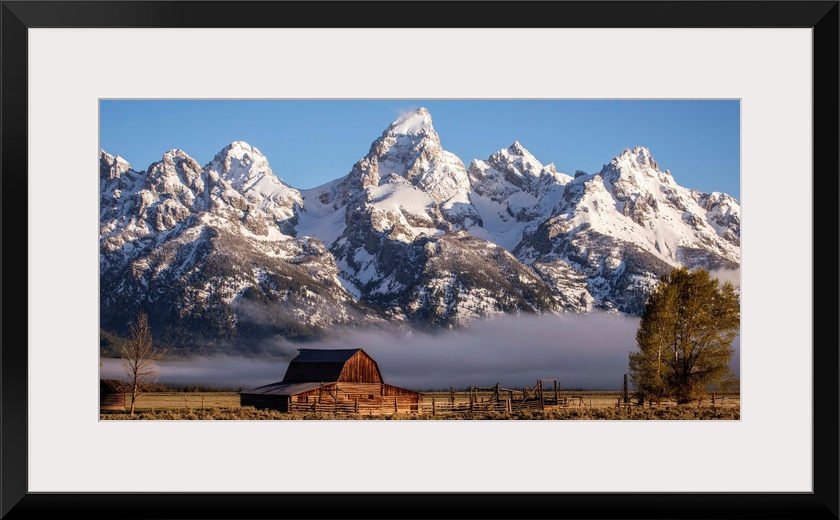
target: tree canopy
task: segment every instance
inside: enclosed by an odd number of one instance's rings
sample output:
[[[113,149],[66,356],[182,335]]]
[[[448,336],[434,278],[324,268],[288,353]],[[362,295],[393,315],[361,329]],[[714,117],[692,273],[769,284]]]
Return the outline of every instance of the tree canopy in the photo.
[[[636,336],[638,350],[630,354],[629,364],[630,378],[641,399],[659,402],[666,397],[673,398],[680,404],[688,403],[704,395],[710,387],[723,385],[735,379],[729,365],[734,352],[731,344],[740,331],[740,298],[730,282],[720,283],[705,270],[691,270],[678,268],[662,278],[647,301]]]

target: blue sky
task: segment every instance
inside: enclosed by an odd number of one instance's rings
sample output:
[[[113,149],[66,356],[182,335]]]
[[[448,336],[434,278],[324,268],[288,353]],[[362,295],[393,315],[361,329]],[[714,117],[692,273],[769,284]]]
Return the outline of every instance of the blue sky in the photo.
[[[646,146],[662,170],[669,169],[679,185],[705,192],[722,191],[740,200],[740,102],[735,100],[394,100],[100,100],[100,147],[110,154],[122,156],[137,170],[145,170],[169,149],[180,148],[204,166],[221,148],[240,139],[258,148],[268,159],[274,174],[298,189],[310,189],[345,175],[369,150],[371,144],[403,111],[424,107],[429,110],[444,148],[460,157],[467,167],[474,158],[483,159],[517,140],[544,164],[554,163],[559,171],[573,175],[576,169],[594,173],[626,148]]]

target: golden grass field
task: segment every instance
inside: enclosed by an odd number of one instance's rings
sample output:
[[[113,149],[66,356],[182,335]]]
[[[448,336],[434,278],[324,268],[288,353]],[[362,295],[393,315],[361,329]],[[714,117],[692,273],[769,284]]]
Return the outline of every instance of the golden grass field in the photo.
[[[238,407],[240,402],[238,392],[154,392],[139,395],[135,404],[135,411],[142,411],[182,409],[186,410],[193,409],[202,409]],[[129,409],[131,396],[127,393],[125,399],[127,411]]]
[[[390,416],[370,416],[296,412],[291,414],[239,406],[239,393],[230,391],[208,392],[171,392],[142,393],[137,399],[134,416],[129,416],[130,394],[126,394],[126,411],[101,411],[100,418],[104,420],[125,419],[181,420],[288,420],[325,419],[329,420],[364,419],[432,419],[440,420],[455,419],[523,419],[576,420],[599,419],[613,420],[634,419],[685,419],[689,420],[706,419],[736,420],[740,418],[740,398],[738,394],[715,395],[713,404],[711,396],[699,402],[678,406],[673,402],[664,402],[657,406],[621,403],[621,393],[616,391],[560,391],[559,397],[566,397],[565,406],[551,407],[544,410],[525,410],[506,412],[431,413],[431,403],[451,403],[454,396],[454,403],[469,403],[470,397],[467,391],[455,392],[453,396],[447,391],[424,392],[423,413],[402,414]],[[492,392],[481,392],[473,395],[480,401],[492,400]]]

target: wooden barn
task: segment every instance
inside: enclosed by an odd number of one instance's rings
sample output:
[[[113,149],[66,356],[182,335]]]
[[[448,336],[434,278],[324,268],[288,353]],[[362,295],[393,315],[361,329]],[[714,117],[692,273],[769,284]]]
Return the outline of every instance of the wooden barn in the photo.
[[[125,411],[125,390],[122,383],[118,380],[114,379],[100,379],[100,411],[110,410]]]
[[[282,411],[311,411],[373,415],[403,413],[419,413],[422,401],[422,393],[385,384],[376,361],[360,348],[327,350],[315,349],[298,349],[299,354],[290,362],[283,381],[240,392],[240,405]]]

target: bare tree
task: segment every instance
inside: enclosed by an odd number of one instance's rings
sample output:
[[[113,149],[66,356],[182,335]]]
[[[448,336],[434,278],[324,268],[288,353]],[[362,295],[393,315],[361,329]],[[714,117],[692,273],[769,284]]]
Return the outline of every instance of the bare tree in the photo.
[[[156,362],[162,358],[164,352],[154,349],[151,332],[148,322],[148,317],[142,310],[130,327],[130,336],[127,342],[122,346],[122,366],[127,377],[132,391],[131,400],[130,414],[134,415],[136,400],[147,383],[156,381],[158,376],[158,368]]]

